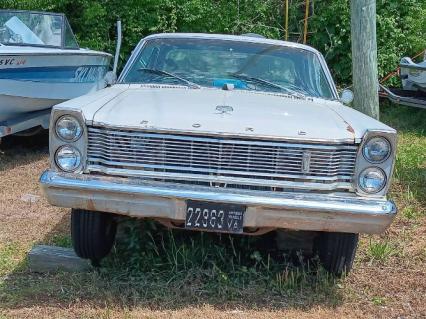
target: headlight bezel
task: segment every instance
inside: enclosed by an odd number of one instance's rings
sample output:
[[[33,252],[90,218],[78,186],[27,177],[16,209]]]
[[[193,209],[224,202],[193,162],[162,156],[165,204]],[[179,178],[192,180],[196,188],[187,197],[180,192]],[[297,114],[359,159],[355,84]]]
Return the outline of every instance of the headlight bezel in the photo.
[[[56,163],[56,155],[58,150],[65,145],[70,145],[76,148],[79,152],[81,156],[81,160],[79,168],[71,173],[81,174],[85,171],[87,162],[87,145],[88,141],[87,130],[87,123],[81,109],[74,107],[70,108],[60,105],[56,105],[52,110],[50,122],[49,147],[50,151],[50,165],[53,170],[60,172],[66,172]],[[70,116],[76,119],[82,128],[82,132],[79,138],[73,141],[68,141],[61,138],[56,132],[56,125],[59,119],[65,116]]]
[[[385,197],[389,189],[395,162],[397,135],[395,130],[388,128],[390,129],[372,130],[367,130],[364,135],[359,145],[353,182],[354,189],[357,195],[365,197]],[[383,187],[378,191],[374,193],[370,193],[363,190],[360,185],[360,174],[366,169],[371,167],[377,167],[383,171],[386,179]],[[372,139],[378,137],[383,138],[389,143],[390,149],[389,153],[383,161],[371,163],[364,155],[364,149],[366,144]]]
[[[61,146],[55,151],[54,158],[56,165],[61,171],[68,172],[77,172],[81,168],[82,162],[82,156],[80,151],[74,146],[69,144],[66,144]],[[58,162],[58,153],[66,148],[68,148],[73,150],[78,156],[78,163],[75,167],[71,169],[67,169]]]
[[[366,161],[367,160],[369,163],[374,164],[380,164],[386,161],[392,153],[392,146],[388,139],[382,136],[372,136],[363,144],[362,149],[362,153]],[[367,147],[369,143],[370,143],[375,139],[380,139],[384,141],[388,146],[388,151],[386,155],[383,159],[379,160],[374,160],[368,157],[368,156],[366,153]]]
[[[78,141],[82,136],[84,131],[84,129],[82,125],[78,119],[74,116],[69,114],[65,114],[58,117],[55,122],[55,133],[58,138],[64,142],[69,143]],[[70,139],[68,139],[61,135],[58,130],[58,125],[60,122],[60,121],[66,119],[64,118],[69,118],[75,121],[78,125],[80,129],[80,132],[74,138]]]

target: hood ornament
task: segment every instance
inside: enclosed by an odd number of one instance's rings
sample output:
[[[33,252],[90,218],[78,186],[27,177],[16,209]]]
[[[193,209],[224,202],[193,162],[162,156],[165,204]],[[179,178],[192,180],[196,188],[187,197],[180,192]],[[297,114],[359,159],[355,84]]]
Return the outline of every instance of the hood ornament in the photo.
[[[224,105],[219,105],[215,107],[217,108],[216,109],[217,113],[215,114],[221,114],[219,115],[228,114],[232,114],[230,113],[234,111],[234,110],[232,106]]]

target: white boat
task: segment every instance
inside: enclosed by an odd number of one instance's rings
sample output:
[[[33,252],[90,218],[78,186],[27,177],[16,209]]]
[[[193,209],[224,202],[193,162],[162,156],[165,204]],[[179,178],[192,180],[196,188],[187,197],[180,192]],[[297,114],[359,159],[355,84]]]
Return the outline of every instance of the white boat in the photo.
[[[71,29],[66,17],[62,14],[42,12],[7,10],[0,10],[0,137],[28,128],[35,124],[42,124],[33,120],[23,125],[16,125],[44,113],[44,119],[48,117],[49,109],[55,104],[104,88],[106,84],[105,78],[112,56],[108,53],[79,48],[78,44]]]
[[[403,89],[406,90],[417,91],[421,91],[426,92],[426,49],[425,51],[424,61],[417,63],[413,62],[411,58],[407,57],[402,58],[400,62],[400,76],[402,81]]]
[[[400,69],[399,74],[402,84],[402,88],[387,87],[382,84],[379,84],[379,96],[381,97],[388,98],[392,103],[398,104],[426,109],[426,51],[425,49],[423,61],[418,63],[413,62],[412,58],[406,57],[402,58],[399,65]]]

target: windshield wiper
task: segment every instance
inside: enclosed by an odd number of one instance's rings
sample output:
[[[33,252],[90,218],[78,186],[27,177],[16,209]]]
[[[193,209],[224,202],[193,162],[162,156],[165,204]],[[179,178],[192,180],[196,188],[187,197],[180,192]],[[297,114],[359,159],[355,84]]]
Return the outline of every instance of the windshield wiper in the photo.
[[[229,75],[235,78],[242,80],[250,81],[253,82],[267,86],[285,91],[289,94],[292,95],[302,98],[305,98],[306,96],[305,94],[294,89],[291,89],[272,82],[270,82],[264,79],[250,76],[245,74],[233,73],[229,73]]]
[[[138,71],[145,72],[153,74],[160,75],[173,78],[185,83],[189,86],[195,88],[201,88],[201,86],[197,84],[179,76],[162,70],[149,68],[139,68]]]

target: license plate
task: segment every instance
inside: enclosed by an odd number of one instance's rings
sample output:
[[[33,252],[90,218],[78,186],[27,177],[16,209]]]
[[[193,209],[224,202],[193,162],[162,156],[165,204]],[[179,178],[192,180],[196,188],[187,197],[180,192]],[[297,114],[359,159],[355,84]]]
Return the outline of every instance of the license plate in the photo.
[[[246,210],[246,207],[242,205],[227,204],[223,204],[208,202],[201,202],[189,200],[187,204],[185,227],[189,229],[206,230],[231,233],[242,233],[243,231],[244,214]]]

